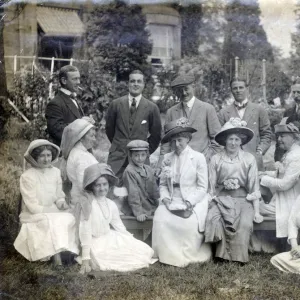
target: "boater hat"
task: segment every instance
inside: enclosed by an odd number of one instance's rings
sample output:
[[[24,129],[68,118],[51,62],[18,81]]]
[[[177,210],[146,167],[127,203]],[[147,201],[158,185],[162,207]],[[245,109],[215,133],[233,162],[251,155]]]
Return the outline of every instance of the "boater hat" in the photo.
[[[197,130],[191,127],[190,126],[188,120],[188,119],[184,118],[184,117],[166,124],[164,127],[165,134],[163,138],[162,139],[162,143],[165,143],[169,141],[171,137],[179,133],[184,132],[188,132],[193,133],[197,131]]]
[[[230,118],[230,120],[224,124],[224,125],[221,130],[215,137],[216,142],[221,145],[224,146],[226,145],[226,140],[228,136],[228,135],[235,134],[242,134],[246,136],[246,139],[242,139],[242,145],[246,144],[253,138],[254,134],[252,130],[246,127],[247,123],[239,118]]]
[[[292,123],[287,123],[288,121],[288,117],[286,117],[282,119],[280,123],[274,126],[275,132],[276,134],[281,133],[299,133],[299,129],[291,122]]]

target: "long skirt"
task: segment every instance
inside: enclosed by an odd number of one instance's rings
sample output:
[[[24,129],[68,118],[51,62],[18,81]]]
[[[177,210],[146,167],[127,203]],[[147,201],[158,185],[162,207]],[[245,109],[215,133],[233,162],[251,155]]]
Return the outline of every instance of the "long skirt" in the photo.
[[[218,226],[219,230],[219,235],[220,240],[216,244],[216,252],[215,256],[226,260],[244,262],[249,262],[249,255],[248,253],[250,237],[253,229],[253,220],[254,214],[253,203],[246,201],[245,197],[234,197],[239,200],[240,208],[240,215],[238,224],[235,233],[225,228],[224,222],[221,218],[216,222],[220,222]],[[222,195],[226,195],[226,191]]]
[[[300,259],[293,259],[291,254],[289,253],[291,252],[283,252],[272,257],[270,261],[275,267],[284,272],[297,273],[299,274],[300,272]]]
[[[126,233],[118,232],[114,230],[110,230],[107,234],[92,238],[91,251],[91,259],[92,269],[96,271],[103,271],[112,270],[122,272],[132,271],[143,268],[149,267],[149,265],[154,263],[158,260],[153,258],[154,251],[145,243],[136,239],[131,235]],[[80,258],[77,262],[81,263]]]
[[[58,213],[42,213],[33,215],[25,213],[20,215],[20,218],[22,225],[21,229],[14,243],[15,249],[27,259],[30,261],[35,261],[48,258],[63,251],[69,251],[78,255],[79,251],[75,241],[75,219],[72,214],[64,212],[60,212]]]
[[[199,232],[199,223],[196,214],[194,213],[188,218],[182,218],[170,212],[164,205],[160,205],[156,210],[153,221],[152,240],[152,247],[155,253],[155,256],[163,263],[179,267],[184,267],[191,263],[202,263],[211,259],[211,249],[210,244],[204,243],[204,234]]]

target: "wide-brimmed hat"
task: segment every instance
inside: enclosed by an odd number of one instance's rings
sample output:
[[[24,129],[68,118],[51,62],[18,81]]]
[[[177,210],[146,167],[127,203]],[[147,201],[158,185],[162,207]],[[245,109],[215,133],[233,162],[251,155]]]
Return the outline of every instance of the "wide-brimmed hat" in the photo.
[[[129,151],[141,151],[143,150],[148,151],[149,149],[149,143],[145,141],[141,140],[134,140],[130,142],[126,146]]]
[[[226,140],[228,136],[228,135],[235,134],[242,134],[246,136],[246,139],[242,139],[242,144],[240,145],[244,145],[246,144],[253,138],[254,134],[252,130],[246,127],[247,123],[239,118],[231,118],[228,122],[227,121],[221,129],[221,130],[215,137],[216,142],[221,145],[224,146],[226,145]]]
[[[275,132],[276,134],[283,133],[294,133],[299,134],[299,130],[292,122],[288,123],[288,117],[286,117],[282,119],[280,123],[274,126]]]
[[[190,126],[188,119],[187,119],[183,117],[174,121],[167,123],[164,127],[165,134],[161,142],[164,143],[168,142],[172,136],[182,132],[188,132],[193,133],[197,131],[197,130]]]
[[[94,125],[87,118],[83,118],[81,119],[77,119],[64,128],[63,135],[62,133],[61,148],[62,154],[65,159],[67,159],[71,150],[72,150],[75,145],[90,129],[94,127]]]
[[[56,156],[54,157],[52,157],[52,162],[56,161],[58,157],[60,152],[60,148],[56,145],[52,143],[47,140],[43,139],[38,139],[33,141],[32,141],[29,146],[24,155],[24,159],[31,165],[35,167],[38,167],[38,165],[36,161],[31,155],[32,151],[38,147],[43,146],[51,146],[55,149],[57,150]]]
[[[95,181],[100,177],[104,175],[110,176],[109,177],[112,185],[116,185],[118,183],[118,179],[115,175],[111,168],[107,164],[103,163],[98,163],[90,166],[86,168],[84,172],[83,183],[83,189],[84,189]]]
[[[181,75],[177,77],[171,82],[171,87],[174,88],[176,88],[186,86],[195,82],[195,77],[192,75]]]

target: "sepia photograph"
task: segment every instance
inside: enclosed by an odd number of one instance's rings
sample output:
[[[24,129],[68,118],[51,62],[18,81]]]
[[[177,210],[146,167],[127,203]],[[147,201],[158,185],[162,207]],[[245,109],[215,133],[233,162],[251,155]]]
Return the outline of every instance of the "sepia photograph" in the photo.
[[[0,300],[97,300],[101,299],[137,300],[144,299],[163,300],[300,299],[300,160],[300,0],[0,0]]]

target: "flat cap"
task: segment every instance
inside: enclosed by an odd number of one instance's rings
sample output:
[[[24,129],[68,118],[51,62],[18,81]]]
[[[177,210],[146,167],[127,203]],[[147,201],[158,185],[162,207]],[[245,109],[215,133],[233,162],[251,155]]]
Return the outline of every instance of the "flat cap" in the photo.
[[[149,143],[145,141],[141,140],[134,140],[130,142],[127,145],[127,149],[130,150],[138,151],[141,150],[149,150]]]
[[[171,82],[171,86],[172,88],[177,87],[185,86],[193,83],[195,80],[194,76],[190,75],[181,75],[177,77]]]

